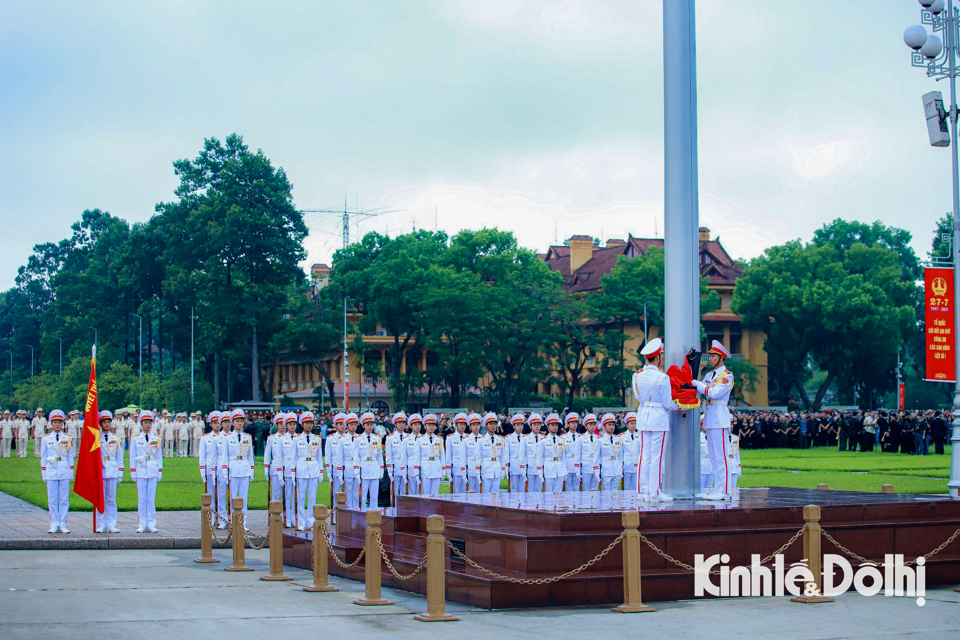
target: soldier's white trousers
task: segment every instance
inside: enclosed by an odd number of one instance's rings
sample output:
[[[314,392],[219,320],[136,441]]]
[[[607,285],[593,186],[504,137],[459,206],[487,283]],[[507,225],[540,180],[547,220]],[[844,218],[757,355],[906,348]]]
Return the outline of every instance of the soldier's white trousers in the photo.
[[[471,491],[477,493],[481,493],[481,489],[480,476],[478,475],[475,476],[467,474],[467,491]]]
[[[524,492],[525,486],[525,474],[512,474],[511,472],[509,483],[509,493],[517,493]]]
[[[406,476],[406,489],[404,495],[408,495],[415,496],[420,494],[420,475],[410,475]]]
[[[539,474],[527,474],[527,492],[542,492],[544,485],[543,476]]]
[[[164,457],[172,457],[174,449],[174,441],[164,439],[163,444],[164,454],[163,452]]]
[[[599,476],[592,472],[591,472],[583,476],[582,489],[584,491],[590,491],[596,488],[599,484]]]
[[[12,437],[6,437],[2,439],[2,457],[6,458],[10,457]]]
[[[116,494],[118,483],[118,478],[103,478],[104,505],[104,511],[98,515],[98,526],[107,529],[115,528],[117,521],[117,509]]]
[[[178,457],[182,458],[187,456],[188,454],[189,440],[179,440],[178,445]]]
[[[34,456],[38,458],[40,457],[41,441],[43,437],[34,437]]]
[[[712,485],[713,481],[713,477],[712,473],[708,472],[706,473],[701,473],[701,493],[705,493],[707,490]]]
[[[69,509],[69,480],[47,480],[48,506],[51,528],[67,527],[67,520]]]
[[[575,473],[567,473],[565,479],[565,492],[576,492],[580,490],[580,478],[579,474]]]
[[[730,494],[732,489],[730,481],[730,467],[727,455],[729,446],[729,436],[730,430],[725,428],[706,429],[708,452],[711,463],[716,493],[725,494]]]
[[[269,477],[270,487],[270,501],[282,501],[283,497],[283,480],[272,473]]]
[[[606,476],[602,477],[602,481],[601,490],[606,491],[615,491],[619,490],[620,482],[623,477],[618,475],[616,476]]]
[[[360,508],[359,479],[356,477],[344,477],[345,486],[344,491],[346,495],[346,504],[347,508],[356,509]]]
[[[226,496],[227,490],[227,482],[224,478],[220,477],[214,472],[208,472],[206,475],[206,492],[212,496],[212,507],[219,517],[215,518],[214,527],[226,528],[228,519],[228,508]]]
[[[392,484],[393,494],[397,496],[405,495],[408,479],[406,475],[399,475],[395,474],[392,480]]]
[[[379,479],[362,479],[362,491],[360,503],[360,509],[377,509],[378,505]]]
[[[440,478],[422,478],[422,491],[421,495],[427,496],[430,495],[438,495],[440,486]]]
[[[452,478],[451,493],[458,494],[462,493],[466,493],[467,487],[467,480],[466,476],[460,475],[453,475]]]
[[[194,438],[192,441],[191,457],[199,457],[200,438]]]
[[[28,440],[27,438],[19,438],[18,441],[18,457],[23,458],[27,456],[27,452]]]
[[[298,478],[299,516],[299,528],[305,528],[312,527],[314,521],[313,512],[313,508],[316,503],[316,497],[319,484],[319,478]]]
[[[136,481],[138,496],[138,528],[148,529],[157,528],[156,505],[157,478],[142,478],[138,477]]]
[[[563,485],[565,476],[561,476],[554,478],[545,478],[545,491],[549,493],[555,493],[563,491]]]
[[[491,478],[483,477],[482,482],[482,493],[499,493],[501,483],[500,478]]]
[[[250,479],[249,477],[231,477],[230,481],[231,503],[233,498],[241,497],[243,501],[243,512],[245,525],[246,527],[247,506],[247,502]]]
[[[297,522],[296,513],[295,495],[296,493],[296,480],[290,476],[285,476],[283,481],[284,503],[286,518],[285,527],[295,527]]]
[[[334,505],[335,503],[335,497],[337,493],[343,492],[344,482],[343,477],[331,476],[331,483],[332,495],[334,498]]]
[[[625,491],[638,492],[638,472],[625,472],[623,478],[623,490]]]
[[[641,431],[641,453],[640,460],[639,493],[657,497],[662,491],[663,466],[666,456],[666,448],[668,437],[668,432],[662,431]]]

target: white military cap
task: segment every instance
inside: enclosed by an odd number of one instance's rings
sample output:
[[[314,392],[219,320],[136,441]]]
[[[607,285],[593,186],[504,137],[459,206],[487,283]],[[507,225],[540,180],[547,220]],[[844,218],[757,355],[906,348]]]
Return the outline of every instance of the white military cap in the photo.
[[[639,353],[647,359],[653,359],[663,351],[663,341],[659,338],[655,338],[647,343]]]
[[[717,354],[724,358],[729,358],[730,354],[728,350],[723,346],[723,344],[716,340],[713,340],[711,346],[709,353]]]

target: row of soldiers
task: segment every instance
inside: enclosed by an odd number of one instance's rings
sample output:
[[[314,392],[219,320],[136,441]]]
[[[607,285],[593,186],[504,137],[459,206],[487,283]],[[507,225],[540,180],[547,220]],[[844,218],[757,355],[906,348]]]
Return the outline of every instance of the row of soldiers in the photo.
[[[163,409],[154,425],[153,433],[161,442],[166,457],[198,457],[200,440],[205,428],[201,412],[172,414]],[[21,458],[27,457],[29,440],[34,439],[34,456],[39,458],[41,454],[41,439],[53,430],[51,423],[43,414],[43,409],[38,407],[33,418],[29,419],[26,411],[20,409],[13,414],[5,409],[0,420],[0,457],[9,458],[14,451]],[[117,410],[114,422],[115,434],[125,450],[128,441],[141,433],[139,418],[140,411]],[[63,429],[64,433],[72,438],[78,438],[84,421],[79,410],[73,410],[66,414]]]

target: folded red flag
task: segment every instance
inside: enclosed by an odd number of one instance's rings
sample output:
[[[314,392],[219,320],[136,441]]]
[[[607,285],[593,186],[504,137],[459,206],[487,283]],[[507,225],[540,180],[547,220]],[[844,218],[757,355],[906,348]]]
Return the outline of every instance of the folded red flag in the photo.
[[[693,378],[691,370],[688,363],[685,360],[683,364],[680,368],[675,365],[670,366],[666,373],[670,377],[671,385],[672,397],[681,409],[691,409],[699,406],[699,399],[695,388],[685,389],[680,389],[681,385],[692,383]]]

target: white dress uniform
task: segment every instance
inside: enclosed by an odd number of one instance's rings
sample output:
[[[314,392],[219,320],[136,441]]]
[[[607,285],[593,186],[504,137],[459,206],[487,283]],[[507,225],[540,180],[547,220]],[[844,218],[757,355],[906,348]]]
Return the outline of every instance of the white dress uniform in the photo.
[[[178,434],[177,453],[178,457],[183,458],[188,456],[188,452],[190,439],[190,431],[191,425],[185,420],[176,422],[178,429],[177,436]]]
[[[249,484],[253,476],[255,465],[252,437],[248,434],[241,432],[232,432],[227,436],[225,441],[230,487],[231,498],[239,497],[243,499],[243,512],[246,524],[247,507]]]
[[[103,468],[104,511],[98,520],[98,531],[116,532],[117,518],[117,507],[116,494],[118,485],[122,480],[125,472],[124,459],[124,450],[120,439],[114,434],[101,431],[101,452]]]
[[[480,454],[480,463],[483,493],[499,493],[505,466],[503,455],[504,446],[502,437],[493,433],[489,433],[479,437]]]
[[[128,422],[129,421],[117,418],[116,417],[114,421],[115,433],[119,441],[119,447],[125,451],[126,447]]]
[[[523,436],[523,450],[526,456],[525,466],[526,470],[527,492],[543,492],[543,468],[544,462],[542,437],[532,432]]]
[[[515,431],[504,438],[504,450],[503,455],[505,463],[505,471],[509,476],[509,492],[514,493],[523,492],[524,488],[526,463],[525,456],[522,449],[523,445],[522,433]],[[511,419],[511,425],[521,424],[525,421],[523,415],[517,413]]]
[[[600,438],[601,460],[601,490],[606,491],[614,491],[619,490],[620,482],[623,476],[623,449],[621,436],[614,434],[605,434]]]
[[[78,426],[80,421],[72,419],[65,421],[64,429],[69,436],[76,442],[78,438]]]
[[[286,527],[296,527],[299,523],[299,516],[297,510],[298,499],[296,482],[298,461],[297,457],[298,449],[296,440],[298,436],[285,433],[277,438],[282,452],[281,457],[283,468],[283,483],[285,522]]]
[[[708,497],[715,499],[729,497],[732,491],[728,453],[731,419],[728,407],[729,397],[734,385],[733,375],[722,364],[706,375],[703,381],[694,380],[693,384],[706,399],[703,425],[707,436],[708,452],[710,457],[715,487],[715,492]],[[715,339],[711,351],[728,358],[730,353]]]
[[[162,447],[158,436],[141,432],[130,441],[130,457],[131,477],[136,482],[138,495],[138,527],[137,532],[141,533],[145,530],[157,532],[156,501],[157,484],[162,481],[163,463]]]
[[[641,496],[659,499],[669,497],[662,494],[663,466],[666,456],[666,449],[669,433],[669,411],[674,411],[679,408],[672,398],[672,391],[669,377],[652,364],[648,364],[633,377],[633,392],[639,404],[637,415],[637,426],[641,434],[640,459],[638,489]],[[645,350],[660,340],[656,339],[648,344]]]
[[[731,490],[737,490],[737,481],[741,474],[741,466],[740,455],[739,436],[730,434],[730,444],[728,456],[731,481]]]
[[[297,469],[296,476],[299,505],[299,529],[303,530],[314,525],[313,508],[316,503],[317,490],[323,478],[322,444],[320,435],[303,433],[296,439],[297,455]]]
[[[566,455],[565,451],[567,442],[562,435],[548,433],[542,440],[542,450],[543,476],[545,484],[545,492],[562,492],[567,473]]]
[[[481,436],[470,433],[465,434],[463,441],[465,451],[467,482],[467,491],[477,493],[481,492],[480,480],[481,474],[481,448],[479,440]]]
[[[0,423],[0,442],[2,442],[2,448],[0,448],[0,455],[5,458],[10,458],[11,446],[13,438],[13,420],[7,415]]]
[[[360,463],[360,474],[362,485],[360,504],[360,509],[378,509],[379,482],[383,475],[384,467],[380,436],[373,433],[369,434],[363,433],[356,437],[356,442]]]
[[[33,431],[34,445],[34,451],[35,457],[41,457],[41,442],[43,437],[45,436],[48,425],[46,418],[42,417],[34,417],[31,422],[31,426]]]
[[[411,432],[404,435],[401,445],[403,449],[403,459],[406,470],[406,488],[403,495],[419,495],[420,491],[422,466],[420,460],[420,448],[419,439],[423,437],[423,433],[417,433]],[[442,471],[443,464],[442,459],[439,463]]]
[[[467,449],[465,439],[467,435],[455,432],[450,434],[447,438],[445,446],[446,450],[446,465],[450,471],[452,482],[451,489],[451,493],[458,494],[466,493],[467,489]]]
[[[642,435],[634,431],[629,430],[621,435],[623,449],[623,489],[630,491],[638,491],[638,478]]]
[[[199,467],[201,477],[205,484],[206,492],[212,496],[213,500],[212,506],[218,517],[214,525],[220,528],[225,528],[228,515],[226,500],[227,488],[227,483],[223,481],[221,472],[222,448],[222,439],[218,432],[211,432],[202,436],[199,451]],[[219,420],[219,416],[211,416],[211,420]]]
[[[159,433],[162,434],[164,454],[165,457],[173,457],[175,448],[176,428],[176,423],[170,420],[162,418],[159,422],[159,425],[161,429]]]
[[[568,431],[561,436],[564,440],[564,454],[566,465],[565,492],[575,492],[580,490],[581,476],[581,461],[582,457],[581,442],[581,438],[574,432]]]
[[[200,441],[203,435],[204,429],[204,424],[201,419],[195,418],[191,423],[191,446],[190,455],[193,457],[199,457],[199,449]]]
[[[579,436],[581,455],[582,491],[591,491],[599,486],[600,478],[600,460],[601,450],[599,437],[591,433],[586,433]]]
[[[278,433],[269,435],[265,443],[263,461],[265,477],[268,478],[270,485],[270,500],[275,501],[282,500],[284,492],[284,476],[283,459],[282,436]]]
[[[385,465],[392,484],[393,491],[396,496],[403,495],[406,489],[407,475],[407,469],[405,459],[405,448],[401,445],[405,436],[399,430],[395,430],[385,438]]]
[[[416,440],[419,450],[418,454],[421,470],[421,482],[422,486],[421,495],[427,496],[439,494],[440,482],[444,469],[444,439],[435,433],[422,435]]]
[[[327,473],[331,483],[331,489],[334,496],[338,493],[343,492],[344,482],[344,458],[343,441],[346,435],[336,431],[327,436],[325,461]],[[338,414],[334,420],[334,425],[343,420],[343,414]]]
[[[344,491],[346,495],[346,507],[354,509],[360,509],[360,482],[361,478],[360,457],[360,445],[350,426],[351,421],[355,425],[357,421],[355,414],[349,414],[346,421],[348,425],[347,430],[341,440],[343,453],[344,469]]]
[[[708,489],[712,486],[713,482],[712,468],[708,449],[706,433],[700,431],[700,457],[701,479],[701,493],[706,493]]]
[[[67,521],[69,510],[69,493],[70,482],[73,478],[76,452],[74,441],[69,435],[61,431],[60,433],[51,433],[40,439],[39,456],[41,460],[41,468],[42,478],[47,484],[48,508],[50,519],[50,532],[60,531],[67,532]]]
[[[18,457],[23,458],[27,457],[27,450],[30,432],[30,423],[24,418],[20,418],[15,421],[16,434],[18,445]]]

